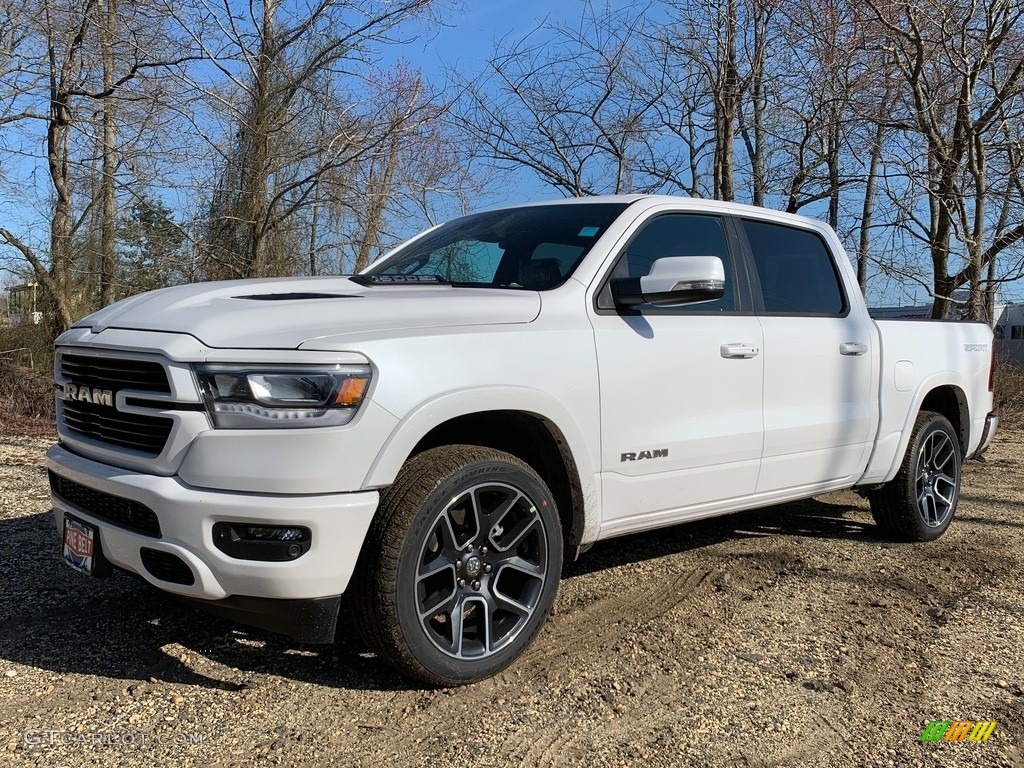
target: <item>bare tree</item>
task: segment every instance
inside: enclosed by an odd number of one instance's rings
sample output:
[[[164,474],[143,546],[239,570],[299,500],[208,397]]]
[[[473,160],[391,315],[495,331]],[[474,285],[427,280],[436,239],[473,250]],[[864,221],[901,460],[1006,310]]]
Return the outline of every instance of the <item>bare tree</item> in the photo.
[[[988,207],[993,191],[989,184],[989,161],[1002,123],[1008,114],[1019,111],[1024,73],[1024,42],[1021,28],[1024,6],[1004,0],[929,0],[918,2],[869,0],[870,19],[881,33],[903,86],[907,106],[895,126],[920,137],[926,163],[905,168],[904,185],[919,190],[927,205],[924,212],[904,202],[902,213],[909,232],[929,250],[932,277],[929,289],[934,297],[933,317],[947,317],[954,292],[963,285],[971,286],[968,314],[972,319],[983,319],[985,309],[980,279],[988,263],[1024,237],[1024,223],[996,232]],[[893,200],[907,200],[907,194],[896,190]],[[923,189],[917,186],[917,177],[923,178]]]
[[[654,189],[664,183],[645,174],[645,155],[650,149],[650,130],[661,91],[644,83],[650,76],[636,56],[633,44],[643,20],[643,10],[596,9],[588,4],[580,27],[544,26],[502,48],[488,63],[484,77],[463,77],[458,81],[463,94],[458,104],[459,120],[480,157],[502,170],[527,170],[566,195],[616,193]]]
[[[361,123],[365,126],[355,143],[367,148],[352,155],[347,162],[327,170],[317,181],[317,205],[309,208],[309,224],[316,224],[316,237],[310,232],[309,251],[313,263],[309,270],[358,271],[410,234],[410,227],[434,223],[454,212],[464,212],[481,187],[482,178],[469,164],[460,133],[453,129],[448,118],[449,104],[431,91],[420,73],[401,63],[388,70],[375,70],[367,81]]]
[[[777,81],[784,51],[779,44],[779,5],[773,0],[717,0],[701,4],[672,0],[666,4],[670,22],[655,35],[667,52],[662,67],[668,85],[666,97],[684,108],[675,122],[688,128],[687,132],[672,131],[688,147],[710,150],[710,156],[698,156],[691,150],[687,152],[691,160],[689,171],[691,178],[709,174],[713,183],[706,193],[718,199],[734,200],[746,193],[755,205],[765,205],[771,192],[771,153],[772,113],[778,114],[777,106],[771,103],[781,90]],[[738,146],[746,157],[736,158]],[[678,88],[676,83],[686,83],[685,91]]]
[[[112,298],[111,286],[114,269],[114,226],[113,179],[116,135],[113,101],[121,89],[153,72],[195,58],[188,50],[159,51],[139,41],[151,39],[149,16],[132,16],[142,26],[124,29],[116,4],[97,1],[46,0],[32,16],[21,17],[25,38],[15,68],[24,75],[24,85],[14,97],[8,117],[17,119],[18,129],[32,133],[35,128],[45,135],[44,161],[52,193],[49,216],[49,231],[45,250],[37,250],[28,237],[0,228],[0,237],[29,263],[51,306],[55,333],[69,326],[74,319],[93,307],[90,283],[83,278],[81,254],[75,248],[75,236],[95,204],[103,206],[102,267],[106,288],[101,291],[106,298]],[[106,181],[101,195],[88,194],[81,205],[76,198],[75,181],[83,166],[77,153],[85,131],[89,131],[89,105],[105,105],[101,141],[102,173]],[[115,30],[121,44],[116,50]]]
[[[691,66],[679,65],[681,42],[671,30],[659,30],[647,36],[640,58],[650,75],[645,82],[652,107],[651,127],[646,138],[647,150],[641,155],[640,170],[644,175],[659,182],[664,189],[684,193],[692,197],[710,197],[714,187],[707,184],[706,179],[713,176],[714,133],[712,129],[714,118],[714,100],[699,71]]]
[[[400,24],[429,9],[434,0],[401,0],[387,3],[376,0],[319,0],[301,12],[276,0],[254,1],[246,27],[234,18],[231,0],[223,0],[220,49],[245,65],[245,76],[235,75],[225,62],[220,67],[235,89],[235,97],[227,102],[234,111],[234,136],[210,211],[209,275],[223,277],[245,277],[286,274],[296,268],[295,254],[302,249],[273,246],[276,238],[286,237],[294,216],[310,207],[320,177],[386,141],[387,129],[366,136],[365,126],[345,103],[331,103],[332,121],[320,124],[328,132],[311,145],[302,146],[297,130],[304,117],[323,108],[317,86],[347,66],[354,67],[369,45],[385,42]]]
[[[714,140],[714,195],[715,199],[734,200],[734,179],[736,128],[741,108],[742,88],[737,59],[737,40],[740,22],[738,16],[739,0],[725,0],[715,8],[711,22],[721,31],[712,38],[717,45],[713,60],[715,67],[712,76],[712,91],[715,107]]]
[[[379,151],[366,158],[367,175],[362,194],[366,202],[359,215],[360,233],[354,267],[355,272],[363,269],[370,263],[372,254],[379,252],[386,211],[389,202],[395,191],[395,178],[402,153],[405,138],[412,129],[410,122],[416,113],[422,93],[422,81],[417,77],[411,77],[405,72],[398,72],[396,78],[384,90],[394,95],[381,113],[393,128]]]
[[[0,229],[0,237],[20,252],[32,266],[35,276],[53,304],[56,332],[69,327],[77,314],[80,295],[72,278],[74,255],[72,249],[73,219],[71,133],[74,118],[73,101],[80,91],[78,76],[83,66],[82,58],[86,35],[95,21],[96,0],[87,0],[83,3],[64,6],[48,2],[42,8],[43,27],[41,32],[48,63],[49,95],[47,112],[26,115],[44,122],[46,131],[46,159],[54,195],[50,226],[49,251],[49,270],[45,265],[43,259],[21,239],[5,229]]]
[[[867,169],[863,193],[857,252],[857,278],[862,294],[867,295],[868,273],[872,251],[872,241],[877,191],[882,165],[884,146],[888,130],[888,114],[893,98],[893,89],[887,78],[877,99],[877,109],[873,111],[871,123],[869,129]]]

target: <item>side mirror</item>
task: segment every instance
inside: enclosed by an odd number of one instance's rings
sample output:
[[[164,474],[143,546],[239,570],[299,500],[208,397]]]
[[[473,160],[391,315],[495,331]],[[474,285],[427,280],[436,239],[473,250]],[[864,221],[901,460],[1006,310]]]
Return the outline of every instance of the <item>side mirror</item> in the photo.
[[[610,283],[613,300],[617,307],[630,307],[645,303],[666,307],[718,300],[725,294],[725,271],[721,258],[714,256],[681,256],[660,258],[655,261],[648,275],[638,278],[613,278]]]

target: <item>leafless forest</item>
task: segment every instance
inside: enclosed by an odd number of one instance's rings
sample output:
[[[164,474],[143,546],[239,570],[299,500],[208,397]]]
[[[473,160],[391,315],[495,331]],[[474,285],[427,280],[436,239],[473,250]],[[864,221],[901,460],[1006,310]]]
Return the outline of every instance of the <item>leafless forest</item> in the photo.
[[[171,284],[207,279],[352,272],[425,224],[502,199],[513,178],[553,194],[660,192],[751,202],[827,219],[843,236],[865,288],[934,296],[934,316],[990,317],[993,292],[1024,275],[1024,5],[1016,0],[657,0],[634,4],[580,2],[571,23],[547,21],[495,41],[493,56],[473,69],[459,65],[430,76],[403,62],[403,50],[424,49],[441,25],[456,26],[466,7],[434,0],[0,0],[0,265],[5,283],[37,282],[51,337],[80,316],[129,294]]]

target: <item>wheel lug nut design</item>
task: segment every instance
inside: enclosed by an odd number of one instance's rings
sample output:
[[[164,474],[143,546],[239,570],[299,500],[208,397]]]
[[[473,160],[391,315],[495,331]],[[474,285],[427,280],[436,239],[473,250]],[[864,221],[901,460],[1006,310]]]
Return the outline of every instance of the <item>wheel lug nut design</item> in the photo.
[[[460,588],[465,587],[466,583],[467,582],[463,579],[459,579],[457,583]]]
[[[488,553],[488,549],[485,545],[485,547],[482,547],[480,551],[481,555],[487,555]]]
[[[472,584],[472,588],[475,590],[479,590],[481,585],[481,581],[474,581]]]
[[[486,564],[484,568],[485,573],[491,573],[493,569],[492,565],[488,564]]]

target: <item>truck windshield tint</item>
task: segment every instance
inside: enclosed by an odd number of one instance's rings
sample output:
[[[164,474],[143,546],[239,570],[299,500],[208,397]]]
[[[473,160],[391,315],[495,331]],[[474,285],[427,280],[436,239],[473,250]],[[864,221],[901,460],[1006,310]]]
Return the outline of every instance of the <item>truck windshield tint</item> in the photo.
[[[424,284],[417,277],[445,281],[457,286],[545,290],[559,286],[570,276],[598,239],[629,203],[581,203],[531,206],[479,213],[451,221],[397,251],[385,261],[367,271],[364,275],[413,279],[372,280],[373,285]]]

